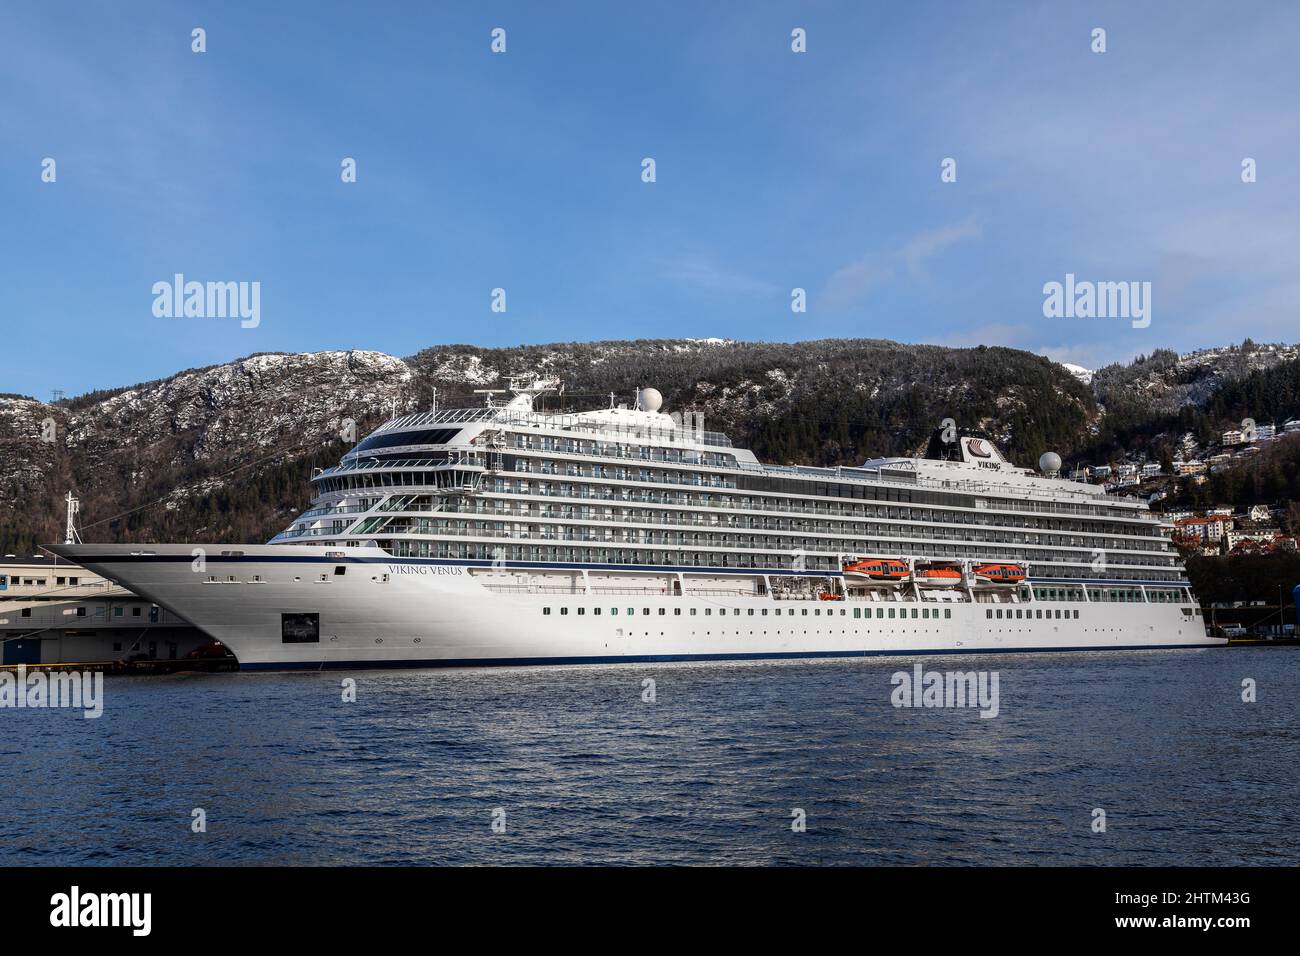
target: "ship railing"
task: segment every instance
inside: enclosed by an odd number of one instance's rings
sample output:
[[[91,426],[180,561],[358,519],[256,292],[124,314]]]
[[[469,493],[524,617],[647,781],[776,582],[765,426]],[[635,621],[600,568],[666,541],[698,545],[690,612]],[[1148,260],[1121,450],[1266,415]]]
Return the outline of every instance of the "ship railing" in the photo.
[[[773,509],[755,508],[747,510],[775,514],[810,515],[817,517],[870,522],[876,525],[898,523],[921,526],[932,530],[925,540],[969,541],[971,528],[996,528],[1005,536],[989,543],[1018,544],[1072,548],[1094,547],[1100,539],[1124,538],[1123,533],[1057,528],[1016,530],[1019,526],[1008,526],[985,520],[948,524],[922,518],[901,518],[856,514],[837,514],[823,509],[782,512]],[[550,511],[497,511],[444,507],[441,512],[448,515],[469,515],[481,520],[512,522],[517,521],[553,520],[604,523],[624,523],[649,526],[698,527],[730,532],[779,532],[840,535],[840,528],[827,526],[797,527],[791,522],[757,525],[743,523],[744,517],[727,518],[719,515],[696,515],[677,517],[616,516],[597,513],[593,511],[556,513],[556,509],[585,507],[581,505],[552,505]],[[1167,550],[1160,548],[1110,548],[1114,550],[1168,554]],[[1163,539],[1147,535],[1133,535],[1134,542],[1160,543]],[[616,499],[620,507],[660,503]],[[710,504],[697,507],[742,510],[737,504]],[[1063,537],[1068,540],[1041,542],[1042,537]],[[421,510],[394,508],[395,512]],[[541,495],[544,499],[557,496]]]
[[[748,553],[790,553],[796,549],[827,554],[844,554],[843,549],[821,548],[791,539],[787,548],[765,543],[760,547],[746,547],[731,534],[711,537],[700,541],[671,539],[667,534],[638,534],[631,532],[599,532],[584,531],[562,532],[507,528],[449,528],[432,525],[408,524],[368,530],[367,534],[381,533],[387,536],[416,536],[569,543],[632,548],[654,546],[688,550],[720,548]],[[1046,561],[1056,556],[1083,558],[1089,547],[1064,548],[1060,545],[1020,543],[1022,547],[1036,549],[1033,555],[1017,549],[1013,543],[961,538],[964,546],[972,547],[980,545],[1008,560],[1044,560],[1043,550],[1047,550]],[[1117,572],[1132,569],[1177,567],[1176,557],[1159,553],[1111,548],[1108,552],[1112,559],[1123,557],[1125,561],[1110,560],[1110,567]],[[898,550],[896,543],[907,545],[903,550],[917,553],[922,560],[959,560],[973,557],[934,543],[943,539],[919,538],[893,539],[879,550]],[[316,536],[344,536],[346,532],[336,529],[293,529],[279,537]],[[1057,563],[1066,566],[1090,566],[1089,561],[1066,561]],[[979,560],[996,560],[990,555]]]
[[[1071,516],[1105,518],[1118,521],[1139,521],[1145,523],[1159,522],[1150,512],[1116,512],[1112,509],[1079,506],[1050,500],[1025,500],[1022,494],[1021,499],[998,501],[995,507],[979,509],[993,515],[1005,511]],[[642,478],[635,476],[620,478],[583,472],[569,473],[560,470],[542,471],[506,471],[507,480],[541,480],[562,482],[567,479],[591,479],[609,481],[626,481],[638,484],[673,485],[685,488],[707,487],[740,492],[733,483],[713,483],[702,481],[672,481],[652,477]],[[708,502],[697,505],[701,507],[738,507],[734,504]],[[620,500],[616,496],[591,495],[585,496],[599,500]],[[881,501],[883,507],[900,507],[899,503]],[[647,498],[655,503],[675,503],[652,498]],[[788,508],[777,507],[763,510],[793,510]],[[834,514],[815,508],[816,513]],[[622,500],[637,500],[634,492],[631,498]],[[942,505],[929,505],[936,509]],[[814,513],[814,509],[808,509],[808,513]],[[519,493],[507,491],[499,493]]]
[[[544,530],[503,528],[453,528],[431,525],[422,527],[418,522],[393,523],[384,529],[389,534],[423,533],[456,536],[503,536],[566,541],[617,541],[631,543],[678,544],[665,536],[679,532],[657,532],[662,527],[700,530],[710,535],[762,537],[773,535],[808,537],[855,537],[835,528],[776,526],[752,526],[705,521],[696,516],[665,520],[637,517],[588,514],[519,513],[445,509],[438,511],[430,509],[408,509],[412,514],[427,513],[447,516],[436,521],[462,520],[491,525],[548,522]],[[1095,549],[1101,539],[1113,539],[1113,535],[1098,534],[1094,539],[1071,539],[1065,542],[1040,540],[1030,535],[1002,535],[995,538],[982,538],[963,528],[948,530],[914,521],[918,529],[927,530],[925,536],[888,533],[889,540],[924,545],[947,542],[961,545],[1018,546],[1067,552],[1080,552]],[[1108,554],[1154,559],[1135,563],[1164,567],[1176,561],[1176,557],[1165,550],[1153,548],[1119,547],[1107,543]],[[567,522],[582,528],[607,525],[633,525],[638,531],[604,531],[563,530],[565,524],[553,525],[549,522]],[[955,554],[932,554],[927,557],[945,558],[960,557]],[[886,537],[875,528],[869,538]],[[395,512],[395,519],[400,520],[404,515]],[[888,523],[889,519],[868,519]]]
[[[485,408],[451,409],[410,414],[391,419],[377,429],[376,433],[424,425],[469,423],[483,421],[512,426],[569,431],[579,431],[592,434],[621,434],[636,438],[671,441],[689,444],[703,444],[721,447],[731,447],[731,441],[723,432],[700,432],[684,427],[667,428],[648,423],[641,425],[627,425],[590,418],[592,412],[578,413],[552,413],[516,410],[505,407]]]
[[[563,439],[552,439],[548,437],[542,439],[540,444],[522,444],[518,442],[510,443],[503,447],[502,451],[524,452],[532,454],[557,455],[566,459],[578,459],[586,462],[611,460],[674,467],[719,468],[752,472],[761,472],[765,469],[760,464],[733,460],[701,461],[697,452],[679,451],[677,457],[669,457],[665,449],[655,449],[642,452],[620,451],[618,447],[599,449],[593,452],[562,447]],[[694,460],[680,456],[691,454]]]
[[[328,528],[294,528],[283,531],[276,535],[272,540],[303,537],[339,537],[347,535],[346,526],[340,529]]]
[[[367,470],[398,470],[411,468],[434,469],[452,468],[461,469],[486,469],[485,454],[476,452],[453,453],[437,457],[415,458],[389,460],[361,457],[322,471],[314,476],[314,480],[343,473]]]
[[[992,486],[983,482],[955,481],[920,478],[909,485],[976,494],[1002,495],[993,507],[983,506],[990,512],[1016,512],[1084,516],[1158,524],[1159,516],[1142,509],[1119,509],[1102,505],[1089,505],[1060,500],[1052,495],[1006,486]],[[710,481],[706,475],[696,476],[696,480],[630,475],[621,478],[596,474],[593,470],[552,468],[503,472],[516,480],[549,480],[580,479],[633,482],[637,484],[668,485],[686,488],[711,488],[737,490],[736,482],[723,479]],[[444,469],[488,469],[481,454],[474,453],[459,457],[415,458],[380,462],[369,458],[358,459],[320,472],[312,480],[363,470]],[[679,464],[708,468],[722,468],[729,471],[768,472],[774,468],[734,465],[702,464],[683,462]],[[791,466],[782,470],[792,473],[815,474],[822,470]],[[641,457],[607,456],[582,456],[588,458],[612,458],[619,461],[648,461]],[[841,477],[861,483],[865,480],[855,474]],[[836,469],[824,469],[828,476],[836,476]],[[663,462],[669,466],[678,462]],[[527,449],[542,452],[546,449]]]
[[[387,537],[400,535],[399,540],[435,541],[447,538],[473,538],[487,542],[512,541],[533,544],[572,544],[608,550],[637,550],[645,548],[666,548],[667,553],[722,550],[741,556],[752,555],[789,560],[791,548],[740,548],[733,542],[706,541],[700,542],[675,542],[630,540],[614,538],[556,538],[511,531],[457,531],[432,529],[395,532],[392,528],[370,533]],[[931,549],[919,556],[920,560],[1004,560],[1032,561],[1039,570],[1038,577],[1068,577],[1083,583],[1096,579],[1069,573],[1069,569],[1091,569],[1091,562],[1081,555],[1077,561],[1055,560],[1039,555],[1026,555],[1016,552],[1003,552],[996,557],[940,554]],[[1143,573],[1153,570],[1177,571],[1176,565],[1151,562],[1121,564],[1111,561],[1108,569],[1116,579],[1140,580]],[[807,570],[835,574],[839,569],[838,558],[843,552],[836,549],[804,548],[806,560],[828,560],[825,566],[809,566]],[[759,568],[737,565],[723,565],[724,569],[743,573],[755,570],[765,573],[780,574],[785,572],[767,567]],[[595,562],[602,564],[645,564],[640,560],[622,560],[612,557]],[[465,557],[465,555],[449,553],[423,556],[449,558]],[[1162,578],[1144,579],[1152,585],[1171,583]],[[337,532],[317,531],[318,535],[347,536]]]
[[[586,592],[579,586],[554,586],[527,584],[510,584],[492,581],[487,575],[476,576],[476,580],[489,590],[502,592],[525,593],[581,594]]]
[[[324,506],[305,511],[298,515],[295,520],[301,520],[320,516],[353,514],[362,513],[370,510],[370,506],[351,505],[342,507]]]
[[[520,593],[586,594],[607,596],[672,597],[719,597],[724,598],[751,597],[765,597],[753,589],[686,589],[684,593],[673,592],[667,586],[653,587],[631,587],[600,585],[593,585],[588,589],[579,584],[562,586],[531,584],[510,584],[492,581],[490,575],[477,575],[476,580],[489,590]]]
[[[706,573],[736,575],[767,575],[775,577],[789,576],[792,569],[778,565],[781,560],[788,560],[788,551],[770,550],[739,551],[734,557],[770,559],[773,563],[694,565],[672,563],[675,552],[699,550],[692,547],[671,547],[660,556],[661,564],[653,558],[639,557],[635,559],[612,554],[592,558],[589,563],[603,565],[626,565],[639,570],[647,564],[656,564],[655,574],[679,570],[690,573]],[[1085,572],[1092,567],[1089,562],[1055,562],[1035,559],[1035,585],[1050,577],[1054,583],[1073,585],[1095,584],[1098,580]],[[394,556],[441,560],[491,559],[492,555],[470,553],[466,548],[428,549],[401,548],[401,544],[411,544],[414,539],[380,542]],[[1115,578],[1153,587],[1187,586],[1187,580],[1143,577],[1150,567],[1126,565],[1110,565]],[[839,564],[833,552],[813,552],[806,555],[805,576],[838,577]],[[548,559],[524,556],[506,559],[506,567],[530,571],[524,564]],[[587,542],[603,551],[638,550],[636,544],[621,548],[619,542]],[[437,544],[436,536],[420,541]]]

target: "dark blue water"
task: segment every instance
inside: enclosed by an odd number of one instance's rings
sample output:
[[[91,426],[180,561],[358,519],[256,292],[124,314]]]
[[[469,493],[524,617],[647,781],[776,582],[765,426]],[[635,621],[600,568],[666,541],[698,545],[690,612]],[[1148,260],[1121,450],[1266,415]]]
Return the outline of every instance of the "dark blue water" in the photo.
[[[1300,648],[925,658],[927,670],[997,669],[1000,680],[1000,715],[983,720],[975,710],[892,708],[890,676],[914,660],[303,674],[234,674],[108,679],[104,717],[88,721],[69,711],[0,711],[4,797],[0,810],[0,864],[1115,864],[1296,864],[1300,857]],[[208,832],[191,833],[191,810],[206,809]],[[341,701],[340,680],[357,680],[358,702]],[[1258,702],[1242,703],[1241,680],[1257,680]],[[1107,811],[1107,832],[1092,833],[1093,808]],[[807,832],[791,832],[791,812],[806,810]],[[655,680],[657,702],[642,702],[642,680]],[[505,834],[491,830],[496,808],[505,810]]]

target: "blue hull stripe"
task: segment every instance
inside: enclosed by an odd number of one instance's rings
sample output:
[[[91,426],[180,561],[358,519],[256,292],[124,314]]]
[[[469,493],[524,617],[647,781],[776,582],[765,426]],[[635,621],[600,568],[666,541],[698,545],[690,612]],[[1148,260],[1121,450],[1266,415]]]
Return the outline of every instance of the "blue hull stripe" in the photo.
[[[729,661],[801,659],[845,659],[876,656],[946,656],[964,654],[1015,654],[1041,652],[1195,649],[1209,649],[1227,645],[1199,644],[1118,645],[1108,647],[1080,646],[1017,648],[983,648],[829,651],[718,654],[638,655],[565,657],[351,661],[297,662],[241,664],[241,670],[296,670],[521,666],[587,664]]]

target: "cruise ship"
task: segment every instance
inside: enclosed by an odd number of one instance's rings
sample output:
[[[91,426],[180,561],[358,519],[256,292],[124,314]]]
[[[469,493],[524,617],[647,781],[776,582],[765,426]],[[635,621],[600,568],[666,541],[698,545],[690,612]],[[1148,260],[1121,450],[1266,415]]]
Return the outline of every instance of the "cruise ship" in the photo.
[[[859,467],[773,466],[708,430],[697,412],[666,414],[659,391],[642,387],[630,402],[583,412],[545,412],[537,400],[560,389],[555,379],[511,380],[509,397],[468,409],[437,409],[394,417],[354,446],[337,466],[315,473],[312,505],[266,545],[57,544],[50,549],[184,618],[232,650],[243,668],[458,666],[1206,647],[1225,643],[1208,633],[1168,532],[1142,502],[1059,477],[1060,459],[1046,453],[1036,471],[1014,466],[988,439],[947,428],[935,434],[924,457],[871,459]]]

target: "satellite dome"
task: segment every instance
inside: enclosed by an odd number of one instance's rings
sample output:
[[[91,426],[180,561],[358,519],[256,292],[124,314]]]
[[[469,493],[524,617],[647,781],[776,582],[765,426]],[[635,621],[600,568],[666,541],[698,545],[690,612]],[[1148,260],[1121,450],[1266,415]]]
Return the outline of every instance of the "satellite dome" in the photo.
[[[1056,452],[1046,452],[1040,456],[1039,463],[1040,470],[1048,474],[1058,474],[1062,466],[1062,459]]]
[[[658,390],[652,387],[640,388],[638,395],[638,401],[641,409],[648,412],[657,412],[662,408],[663,402],[663,396]]]

